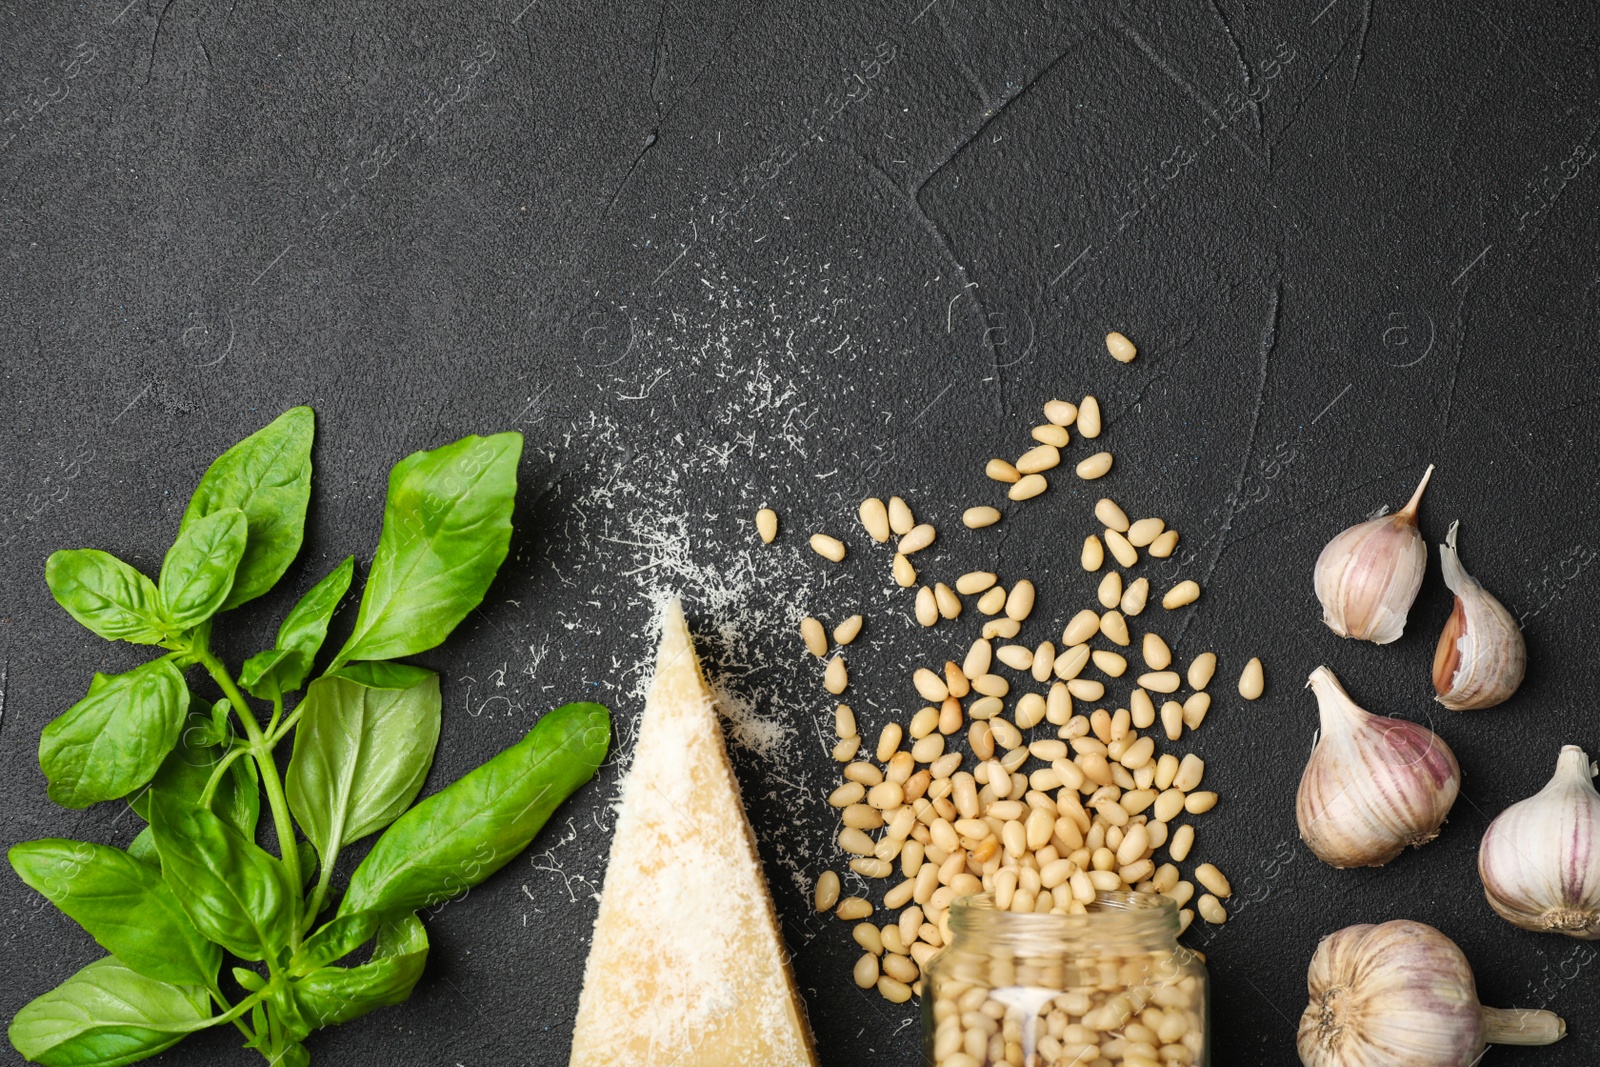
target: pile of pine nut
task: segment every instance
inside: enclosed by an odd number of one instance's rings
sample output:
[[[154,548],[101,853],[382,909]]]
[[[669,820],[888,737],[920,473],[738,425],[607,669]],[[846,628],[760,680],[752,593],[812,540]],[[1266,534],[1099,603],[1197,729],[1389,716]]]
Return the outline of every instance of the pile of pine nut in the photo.
[[[1199,652],[1180,674],[1168,644],[1152,627],[1136,637],[1130,622],[1142,619],[1152,593],[1150,580],[1135,574],[1144,557],[1170,558],[1180,537],[1158,517],[1131,519],[1111,498],[1100,499],[1080,557],[1085,572],[1103,572],[1093,606],[1069,615],[1056,642],[1013,643],[1037,607],[1036,587],[1024,577],[1004,586],[994,572],[966,572],[950,583],[927,580],[913,560],[938,537],[902,497],[863,500],[858,513],[866,534],[877,545],[895,540],[890,573],[900,587],[914,589],[913,614],[925,628],[947,627],[974,606],[983,620],[961,659],[916,669],[909,682],[922,705],[905,724],[888,722],[867,751],[851,706],[840,702],[833,715],[842,780],[828,798],[843,823],[836,839],[855,875],[887,884],[880,907],[899,916],[880,926],[875,905],[863,896],[843,896],[840,874],[828,869],[814,882],[814,906],[850,923],[863,953],[853,970],[856,983],[898,1004],[921,992],[921,968],[948,943],[951,902],[987,891],[997,907],[1015,912],[1078,914],[1103,891],[1159,892],[1178,903],[1182,930],[1198,915],[1209,923],[1225,923],[1229,882],[1213,864],[1200,863],[1186,880],[1178,865],[1191,859],[1195,828],[1181,817],[1203,815],[1217,803],[1217,793],[1202,788],[1205,766],[1200,756],[1158,753],[1155,727],[1169,743],[1200,726],[1209,711],[1217,656]],[[1118,986],[1086,991],[1079,1012],[1060,1005],[1047,1022],[1062,1063],[1189,1063],[1183,1042],[1141,1041],[1145,1029],[1157,1037],[1177,1027],[1165,1012],[1191,1010],[1183,1005],[1139,1004],[1124,1019],[1123,1035],[1088,1058],[1072,1059],[1110,1000],[1130,993]],[[1044,405],[1046,422],[1031,431],[1036,444],[1016,460],[992,459],[985,470],[1017,502],[1043,495],[1071,432],[1092,440],[1102,432],[1099,405],[1092,395],[1078,404],[1055,399]],[[808,651],[826,662],[823,681],[829,694],[844,695],[850,683],[842,649],[860,634],[864,620],[855,614],[829,631],[820,619],[806,618],[800,630]],[[991,1037],[1009,1050],[1000,1014],[991,1017],[982,1057],[970,1049],[972,1026],[938,1063],[951,1066],[1010,1061],[987,1044]],[[1199,584],[1185,579],[1160,595],[1163,613],[1177,612],[1201,597]],[[1100,451],[1076,465],[1077,477],[1096,480],[1112,468],[1112,453]],[[819,532],[809,542],[818,555],[837,563],[847,555],[842,540]],[[1252,700],[1262,692],[1260,660],[1252,659],[1241,675],[1240,693]],[[986,505],[965,510],[964,524],[977,529],[1002,521],[1001,511]],[[1131,672],[1134,647],[1142,663],[1121,706],[1106,693]],[[955,1015],[984,1030],[973,1012],[962,1008]]]

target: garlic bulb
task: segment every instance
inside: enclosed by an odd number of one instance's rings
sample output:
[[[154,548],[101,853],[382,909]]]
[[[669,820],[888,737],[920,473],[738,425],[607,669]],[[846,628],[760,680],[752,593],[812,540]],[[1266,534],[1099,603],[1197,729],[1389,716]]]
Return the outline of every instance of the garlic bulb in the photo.
[[[1302,776],[1297,795],[1296,812],[1301,837],[1319,858],[1335,867],[1380,866],[1397,857],[1407,845],[1419,846],[1435,838],[1457,796],[1461,774],[1455,757],[1444,741],[1426,727],[1404,720],[1373,715],[1356,705],[1326,666],[1318,666],[1307,682],[1319,701],[1320,736]]]
[[[1554,776],[1540,792],[1506,809],[1491,823],[1480,845],[1478,868],[1490,906],[1507,921],[1529,930],[1564,933],[1579,939],[1600,938],[1600,795],[1592,785],[1589,759],[1581,748],[1570,744],[1562,749]]]
[[[1299,1024],[1297,1044],[1301,1062],[1308,1067],[1467,1067],[1478,1062],[1486,1044],[1548,1045],[1565,1036],[1565,1021],[1549,1011],[1493,1009],[1479,1005],[1472,970],[1460,948],[1438,930],[1420,922],[1398,920],[1376,925],[1354,925],[1322,939],[1307,970],[1310,1001]]]
[[[1439,703],[1453,710],[1485,709],[1505,701],[1516,691],[1525,674],[1527,657],[1526,646],[1519,626],[1512,614],[1463,569],[1455,547],[1459,521],[1453,522],[1440,551],[1444,578],[1455,597],[1454,609],[1440,636],[1433,664],[1433,682]]]
[[[1330,541],[1320,555],[1315,568],[1315,590],[1324,610],[1324,622],[1341,637],[1352,637],[1386,645],[1402,635],[1407,615],[1418,592],[1426,568],[1427,550],[1416,521],[1420,501],[1434,468],[1430,465],[1406,506],[1397,512],[1349,527]]]

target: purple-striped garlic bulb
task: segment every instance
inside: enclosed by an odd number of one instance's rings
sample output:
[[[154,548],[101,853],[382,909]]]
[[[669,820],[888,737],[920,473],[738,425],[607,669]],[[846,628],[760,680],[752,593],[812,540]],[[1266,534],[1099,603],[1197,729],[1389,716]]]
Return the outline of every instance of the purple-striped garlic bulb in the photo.
[[[1506,920],[1528,930],[1562,933],[1580,939],[1600,939],[1600,795],[1592,785],[1590,759],[1580,747],[1568,744],[1561,750],[1554,775],[1540,792],[1507,808],[1490,825],[1481,843],[1477,865],[1489,904]]]
[[[1492,1009],[1479,1004],[1472,969],[1458,946],[1433,927],[1415,921],[1399,920],[1350,926],[1321,940],[1308,967],[1309,1002],[1299,1025],[1297,1045],[1302,1064],[1311,1067],[1464,1067],[1478,1063],[1486,1044],[1548,1045],[1565,1035],[1565,1022],[1549,1011]]]
[[[1408,847],[1422,845],[1436,837],[1459,791],[1460,769],[1452,751],[1440,737],[1424,726],[1404,720],[1373,715],[1355,704],[1326,665],[1317,667],[1307,682],[1319,702],[1320,736],[1303,773],[1297,794],[1296,813],[1301,837],[1319,858],[1335,867],[1382,866]]]
[[[1351,526],[1332,539],[1320,554],[1314,572],[1315,591],[1324,611],[1324,621],[1337,635],[1387,644],[1402,636],[1408,613],[1420,588],[1427,562],[1427,549],[1416,521],[1420,501],[1434,468],[1430,464],[1408,503],[1398,512]]]

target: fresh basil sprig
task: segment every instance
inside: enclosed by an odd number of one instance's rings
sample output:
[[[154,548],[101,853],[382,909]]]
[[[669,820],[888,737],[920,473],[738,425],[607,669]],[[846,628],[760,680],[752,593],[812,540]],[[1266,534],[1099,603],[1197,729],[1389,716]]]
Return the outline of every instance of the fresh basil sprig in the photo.
[[[108,640],[158,646],[166,653],[120,675],[94,674],[85,696],[44,728],[38,750],[52,800],[74,809],[121,797],[149,824],[126,849],[55,838],[19,843],[8,853],[13,870],[110,952],[19,1010],[7,1031],[14,1049],[39,1064],[114,1067],[155,1055],[194,1031],[232,1023],[272,1064],[305,1067],[310,1032],[405,1000],[421,977],[429,942],[417,912],[476,885],[525,848],[561,801],[595,774],[609,744],[609,713],[598,704],[572,704],[549,713],[520,741],[413,808],[432,762],[443,719],[438,675],[394,659],[436,647],[481,602],[508,551],[521,437],[513,432],[465,439],[403,458],[391,472],[381,534],[350,637],[320,675],[311,678],[331,623],[355,576],[348,557],[306,592],[282,621],[274,643],[231,673],[211,649],[217,614],[260,597],[288,571],[301,546],[310,490],[313,413],[299,406],[226,451],[201,477],[156,580],[94,548],[55,552],[45,566],[51,595],[80,623]],[[332,918],[322,921],[342,847],[381,831]],[[197,665],[223,693],[217,701],[192,696],[184,674]],[[255,843],[264,794],[277,854]],[[282,776],[273,752],[292,735],[292,756]],[[234,996],[221,983],[225,955],[246,965],[230,966]],[[370,943],[367,962],[346,961]]]

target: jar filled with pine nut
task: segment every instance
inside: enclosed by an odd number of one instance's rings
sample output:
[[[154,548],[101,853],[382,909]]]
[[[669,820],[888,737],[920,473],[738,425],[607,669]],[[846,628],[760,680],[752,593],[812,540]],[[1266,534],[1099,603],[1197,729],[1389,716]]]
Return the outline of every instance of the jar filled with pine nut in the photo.
[[[925,1062],[940,1067],[1208,1067],[1208,977],[1200,956],[1178,944],[1179,920],[1177,904],[1162,895],[1131,892],[1104,892],[1081,914],[1018,913],[997,910],[988,894],[964,898],[953,905],[949,921],[952,941],[924,970],[922,1017]]]

